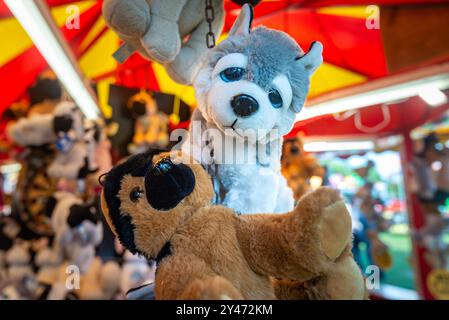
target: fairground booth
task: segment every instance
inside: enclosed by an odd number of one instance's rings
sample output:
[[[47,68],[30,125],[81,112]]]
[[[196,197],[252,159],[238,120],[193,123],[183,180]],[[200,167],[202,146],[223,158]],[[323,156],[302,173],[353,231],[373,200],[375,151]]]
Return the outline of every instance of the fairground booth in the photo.
[[[313,299],[448,300],[449,292],[449,1],[441,0],[166,0],[0,0],[0,263],[0,300],[127,300],[191,299],[306,300]]]

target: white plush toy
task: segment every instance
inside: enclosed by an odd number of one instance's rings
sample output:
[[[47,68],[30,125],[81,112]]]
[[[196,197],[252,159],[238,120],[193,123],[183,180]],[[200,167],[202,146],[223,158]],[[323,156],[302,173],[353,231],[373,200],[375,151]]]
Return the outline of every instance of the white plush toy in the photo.
[[[124,261],[122,266],[122,270],[120,278],[120,289],[121,293],[125,296],[129,290],[134,289],[143,285],[150,283],[154,281],[155,271],[155,264],[149,265],[149,262],[143,257],[137,255],[133,255],[131,252],[127,251],[124,254]]]
[[[195,80],[194,85],[198,106],[193,115],[188,139],[182,146],[183,151],[191,154],[208,169],[214,181],[217,203],[225,205],[241,213],[268,212],[287,212],[293,209],[293,195],[280,171],[280,160],[283,135],[291,130],[297,114],[302,108],[309,89],[309,79],[322,62],[322,45],[315,41],[308,52],[304,53],[297,43],[284,32],[261,27],[251,30],[252,6],[244,5],[227,38],[209,52]]]
[[[31,266],[31,256],[28,250],[29,248],[27,242],[16,242],[6,254],[5,260],[8,265],[8,279],[15,280],[19,280],[27,276],[35,276]]]
[[[207,50],[206,37],[209,27],[205,15],[205,0],[105,0],[103,4],[103,14],[107,23],[127,44],[119,55],[118,60],[124,60],[132,51],[136,50],[145,57],[164,65],[170,76],[179,83],[190,84],[198,70],[200,58]],[[218,40],[224,21],[224,13],[223,0],[211,0],[214,11],[214,19],[210,29]]]
[[[12,124],[7,127],[7,132],[9,137],[17,144],[24,147],[37,147],[46,144],[54,142],[56,138],[54,133],[52,124],[53,120],[53,114],[36,114],[32,116],[27,118],[23,118]]]

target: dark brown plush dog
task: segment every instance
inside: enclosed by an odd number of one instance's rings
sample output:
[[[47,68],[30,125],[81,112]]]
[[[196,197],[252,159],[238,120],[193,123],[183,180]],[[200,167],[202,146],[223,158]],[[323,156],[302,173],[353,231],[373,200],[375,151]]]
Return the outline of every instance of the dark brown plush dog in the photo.
[[[109,172],[103,182],[102,204],[103,212],[109,224],[124,246],[133,252],[158,261],[155,290],[156,299],[267,299],[284,298],[363,299],[365,290],[363,278],[350,253],[351,243],[351,220],[345,205],[335,190],[322,188],[303,197],[292,212],[284,214],[260,214],[239,216],[230,208],[210,205],[214,193],[210,177],[202,167],[179,154],[166,155],[153,162],[151,154],[140,154],[132,157]],[[294,291],[287,285],[290,281],[304,285],[294,285]]]

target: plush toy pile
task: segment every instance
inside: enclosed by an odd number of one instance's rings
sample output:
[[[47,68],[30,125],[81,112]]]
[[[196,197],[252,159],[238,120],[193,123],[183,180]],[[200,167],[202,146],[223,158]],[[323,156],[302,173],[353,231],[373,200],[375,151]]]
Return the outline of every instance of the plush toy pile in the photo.
[[[71,194],[60,192],[57,197],[52,219],[56,233],[55,237],[42,237],[38,239],[26,240],[20,237],[20,227],[10,218],[1,217],[0,222],[0,300],[7,299],[47,299],[51,300],[72,299],[92,299],[99,300],[124,299],[128,290],[151,282],[154,277],[154,270],[147,261],[142,260],[126,251],[116,255],[113,259],[103,259],[97,256],[96,248],[102,240],[103,234],[103,226],[96,210],[92,210],[92,206],[86,207],[80,199],[76,198]]]
[[[98,209],[99,201],[95,195],[99,185],[98,178],[100,174],[111,170],[112,163],[108,141],[102,123],[87,120],[73,102],[57,101],[54,86],[58,83],[46,78],[39,78],[35,87],[37,98],[30,94],[30,98],[39,105],[30,107],[26,115],[9,125],[8,132],[12,141],[25,149],[18,159],[22,165],[16,193],[14,194],[11,217],[0,214],[0,295],[1,299],[100,299],[123,298],[125,294],[124,289],[127,283],[138,286],[151,280],[153,271],[145,260],[146,269],[140,264],[130,264],[131,257],[122,258],[120,254],[98,257],[98,252],[102,246],[113,247],[113,238],[103,242],[104,222]],[[72,275],[73,286],[66,285]]]

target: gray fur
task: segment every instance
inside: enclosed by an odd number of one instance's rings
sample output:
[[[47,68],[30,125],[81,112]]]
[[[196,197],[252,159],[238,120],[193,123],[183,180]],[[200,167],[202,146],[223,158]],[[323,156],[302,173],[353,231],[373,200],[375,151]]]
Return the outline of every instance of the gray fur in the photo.
[[[304,104],[309,85],[309,75],[305,72],[299,72],[296,63],[299,57],[304,56],[304,52],[298,44],[287,33],[280,31],[266,28],[262,26],[254,29],[248,34],[243,34],[235,35],[223,41],[210,51],[209,55],[206,59],[208,62],[209,67],[213,68],[220,59],[225,56],[232,53],[242,53],[248,57],[248,67],[245,74],[244,79],[254,82],[262,88],[267,91],[271,88],[271,84],[274,78],[280,74],[285,74],[288,78],[292,87],[293,93],[293,99],[292,104],[296,112],[300,110]]]
[[[201,131],[213,129],[213,138],[196,133],[195,127],[191,125],[189,139],[182,146],[183,151],[190,154],[208,169],[214,183],[217,203],[230,207],[240,213],[270,212],[274,213],[287,212],[293,208],[293,195],[280,171],[280,163],[282,136],[291,130],[296,114],[301,110],[308,92],[311,75],[321,63],[321,44],[315,43],[306,55],[298,44],[286,33],[261,27],[250,31],[251,7],[245,5],[226,39],[209,52],[194,82],[195,92],[199,104],[191,123],[199,123]],[[243,54],[245,61],[245,72],[242,79],[226,81],[214,72],[219,60],[235,53],[237,67],[242,67],[243,62],[237,62]],[[249,95],[258,102],[258,109],[248,116],[241,116],[233,110],[232,101],[238,95]],[[284,93],[289,100],[279,108],[273,108],[268,92],[273,88]],[[263,133],[257,136],[248,133],[244,135],[238,133],[238,129],[250,129],[254,131],[262,129]],[[243,163],[233,160],[244,154],[248,161]],[[204,154],[213,154],[212,158],[203,158]],[[232,161],[219,161],[230,157]]]

